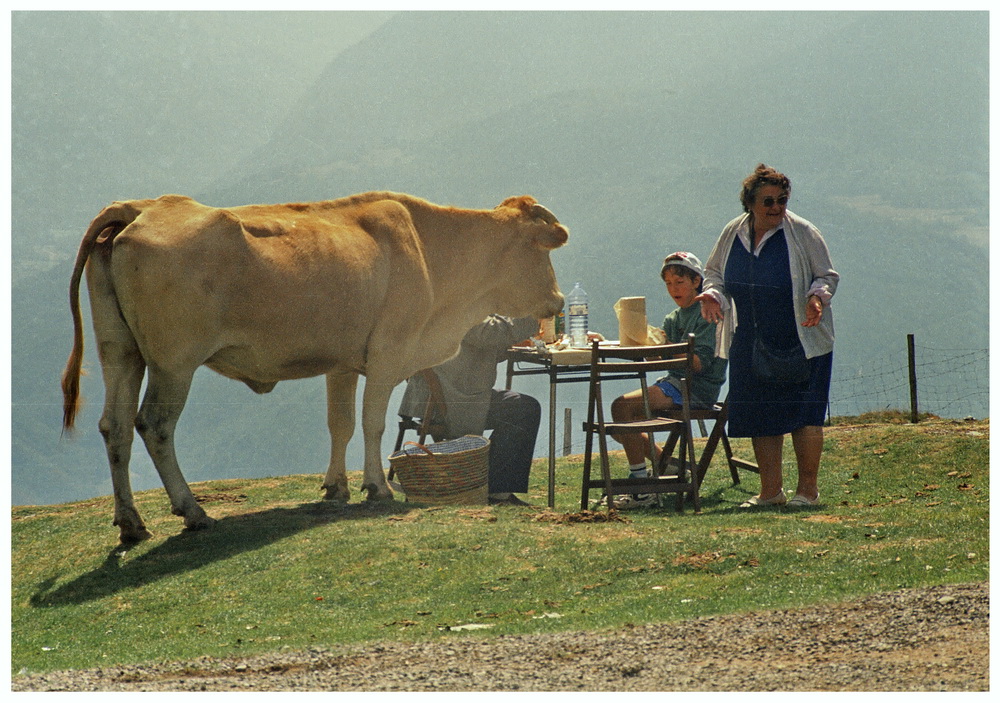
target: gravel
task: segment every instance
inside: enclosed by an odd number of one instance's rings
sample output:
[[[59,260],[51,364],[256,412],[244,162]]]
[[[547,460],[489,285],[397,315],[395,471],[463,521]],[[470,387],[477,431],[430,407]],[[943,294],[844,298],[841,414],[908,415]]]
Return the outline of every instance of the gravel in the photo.
[[[676,623],[643,625],[605,633],[569,632],[537,635],[484,637],[480,634],[455,632],[454,638],[416,644],[392,641],[335,649],[315,649],[258,656],[130,666],[14,676],[12,691],[665,691],[989,691],[989,591],[988,582],[895,591],[840,604],[702,618]]]

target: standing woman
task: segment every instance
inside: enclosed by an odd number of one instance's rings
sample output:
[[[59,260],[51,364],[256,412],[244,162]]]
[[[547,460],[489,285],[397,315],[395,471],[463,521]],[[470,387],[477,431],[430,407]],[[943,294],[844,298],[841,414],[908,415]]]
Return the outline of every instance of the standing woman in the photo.
[[[747,508],[763,505],[809,506],[819,503],[817,480],[823,445],[823,430],[829,394],[834,336],[831,300],[841,277],[833,268],[827,245],[816,226],[786,209],[791,189],[790,179],[762,163],[744,180],[740,197],[745,212],[726,225],[706,264],[704,292],[698,297],[705,320],[721,324],[717,330],[717,355],[730,359],[729,424],[730,437],[751,437],[761,481],[761,492],[740,506]],[[798,467],[798,483],[794,497],[788,500],[782,485],[782,454],[785,434],[791,434]]]

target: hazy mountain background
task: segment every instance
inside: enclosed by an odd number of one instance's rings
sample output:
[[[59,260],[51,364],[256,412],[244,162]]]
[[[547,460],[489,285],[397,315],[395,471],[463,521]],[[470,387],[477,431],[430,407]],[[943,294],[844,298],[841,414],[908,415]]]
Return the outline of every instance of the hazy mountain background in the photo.
[[[110,201],[181,192],[213,205],[328,199],[372,189],[402,190],[446,205],[491,208],[510,195],[533,194],[571,228],[571,243],[552,255],[564,291],[579,279],[591,296],[591,328],[616,335],[612,304],[623,295],[646,295],[654,322],[671,309],[657,276],[663,255],[682,248],[706,258],[724,223],[739,213],[738,183],[761,161],[783,170],[794,182],[790,208],[822,229],[843,280],[834,302],[837,331],[834,374],[858,374],[904,349],[907,332],[931,348],[988,348],[988,190],[988,16],[986,12],[830,13],[546,13],[28,13],[12,17],[12,499],[15,504],[58,502],[111,492],[103,446],[96,428],[104,393],[92,338],[87,339],[85,406],[75,439],[60,438],[59,377],[72,341],[66,289],[78,242],[90,220]],[[283,383],[266,397],[202,370],[178,429],[178,455],[188,480],[325,471],[328,454],[323,379]],[[132,467],[136,489],[160,485],[138,440]],[[583,403],[578,387],[562,387],[559,406]],[[353,469],[361,466],[360,428],[348,452]],[[538,380],[518,379],[516,387],[545,398]],[[384,447],[387,455],[394,435],[393,400]],[[982,418],[986,403],[967,411]]]

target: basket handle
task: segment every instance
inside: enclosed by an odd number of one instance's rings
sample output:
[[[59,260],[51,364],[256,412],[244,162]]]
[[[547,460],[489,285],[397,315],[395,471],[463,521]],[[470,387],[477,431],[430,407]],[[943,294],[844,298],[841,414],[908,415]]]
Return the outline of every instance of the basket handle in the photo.
[[[404,445],[412,445],[424,451],[429,457],[436,459],[436,455],[432,453],[426,445],[417,442],[411,441],[407,441]]]

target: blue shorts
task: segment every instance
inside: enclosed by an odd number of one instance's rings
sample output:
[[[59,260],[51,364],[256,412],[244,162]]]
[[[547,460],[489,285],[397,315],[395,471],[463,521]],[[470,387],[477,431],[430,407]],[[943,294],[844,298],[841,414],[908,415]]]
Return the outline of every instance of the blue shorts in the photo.
[[[683,405],[683,397],[681,391],[669,381],[665,379],[661,379],[654,383],[653,385],[659,388],[666,396],[670,398],[679,406]]]

